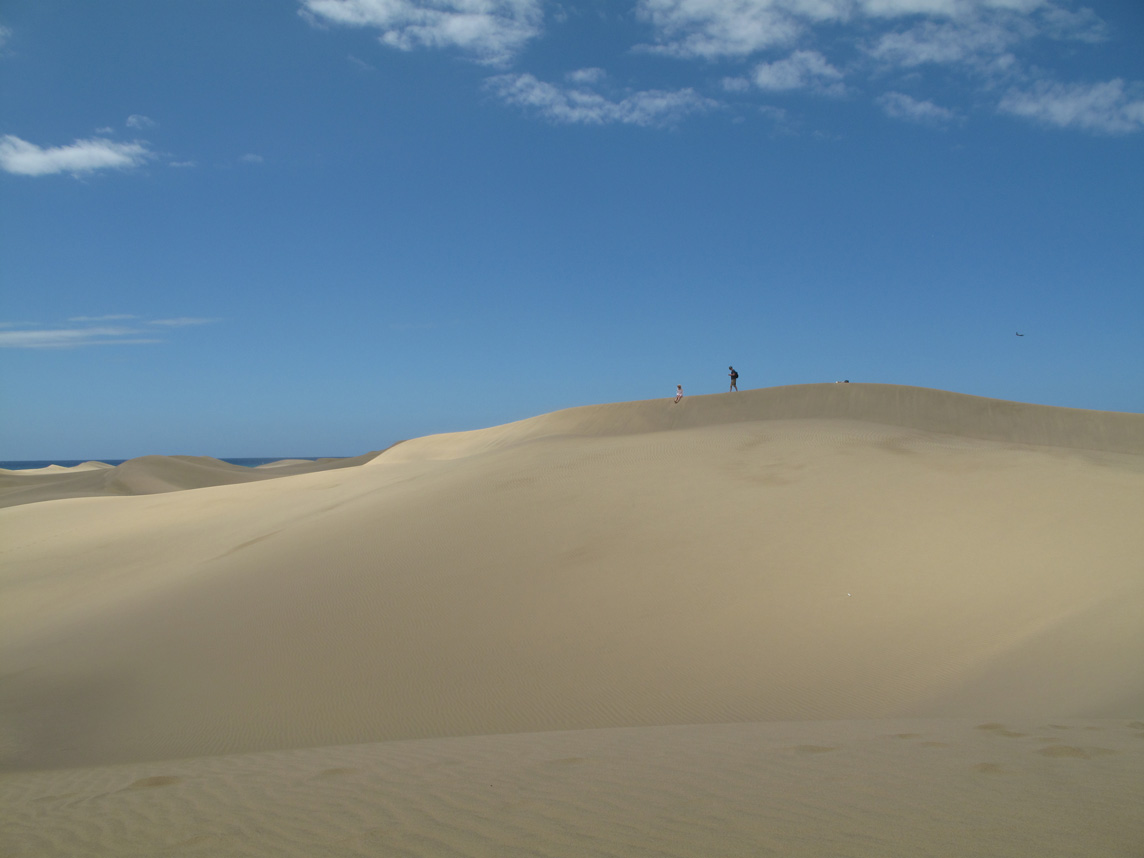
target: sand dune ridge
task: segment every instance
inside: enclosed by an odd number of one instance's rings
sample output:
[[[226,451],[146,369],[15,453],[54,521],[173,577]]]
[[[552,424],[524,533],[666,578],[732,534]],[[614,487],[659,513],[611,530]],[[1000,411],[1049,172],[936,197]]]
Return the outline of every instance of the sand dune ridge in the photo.
[[[1138,454],[1144,453],[1144,415],[1119,412],[1088,411],[1007,401],[916,387],[879,384],[814,384],[747,390],[737,393],[685,397],[678,405],[668,399],[581,406],[486,429],[425,437],[405,442],[388,454],[390,459],[422,456],[446,458],[543,437],[559,435],[596,436],[635,434],[762,420],[844,419],[1000,442]]]

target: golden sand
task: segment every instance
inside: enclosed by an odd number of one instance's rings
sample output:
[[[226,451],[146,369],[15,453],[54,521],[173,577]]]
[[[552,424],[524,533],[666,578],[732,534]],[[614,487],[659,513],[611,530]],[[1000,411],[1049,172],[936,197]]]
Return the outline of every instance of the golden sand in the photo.
[[[1144,836],[1144,416],[1059,409],[885,385],[814,385],[571,409],[492,429],[415,439],[349,463],[288,463],[249,474],[209,460],[155,457],[82,473],[0,477],[0,847],[15,855],[1134,855]]]

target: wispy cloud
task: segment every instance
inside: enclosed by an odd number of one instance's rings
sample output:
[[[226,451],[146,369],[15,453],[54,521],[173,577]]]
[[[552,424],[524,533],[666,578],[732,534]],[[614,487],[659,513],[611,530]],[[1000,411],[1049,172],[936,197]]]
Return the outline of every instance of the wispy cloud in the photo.
[[[1109,37],[1108,27],[1093,10],[1087,7],[1082,7],[1076,11],[1050,4],[1041,9],[1041,18],[1044,24],[1045,33],[1051,38],[1083,42],[1094,44],[1107,41]]]
[[[128,169],[140,166],[154,155],[145,144],[139,142],[119,143],[103,138],[80,140],[66,146],[43,148],[12,135],[4,135],[0,140],[0,168],[10,173],[29,176],[38,176],[65,173],[76,175],[104,169]]]
[[[765,49],[792,44],[805,30],[807,26],[800,13],[798,0],[790,4],[765,0],[641,0],[637,5],[637,16],[651,24],[656,41],[643,49],[684,58],[698,57],[710,60],[723,57],[745,57]],[[822,17],[843,15],[842,3],[825,0],[818,5]]]
[[[1103,83],[1087,84],[1064,84],[1043,81],[1028,89],[1010,89],[1000,101],[999,108],[1001,112],[1019,116],[1057,127],[1074,127],[1105,134],[1123,134],[1144,130],[1144,84],[1138,83],[1129,86],[1120,78]]]
[[[1010,17],[1003,20],[971,18],[953,21],[923,21],[903,30],[883,34],[867,47],[868,54],[875,59],[890,66],[910,69],[923,65],[946,66],[960,66],[982,73],[1002,71],[1012,67],[1017,59],[1010,50],[1033,34],[1028,20]]]
[[[98,345],[153,344],[162,341],[157,339],[144,337],[136,329],[125,327],[87,327],[83,328],[66,328],[8,331],[0,331],[0,347],[11,348],[73,348]]]
[[[665,86],[649,85],[646,70],[630,88],[616,84],[617,77],[597,66],[541,75],[530,69],[506,70],[486,80],[486,89],[504,103],[550,121],[571,124],[626,124],[666,126],[716,107],[721,93],[735,93],[735,107],[740,110],[764,92],[859,97],[872,92],[870,106],[900,120],[946,126],[997,111],[1054,127],[1101,133],[1127,133],[1141,130],[1135,86],[1118,79],[1102,85],[1036,84],[1055,55],[1075,66],[1080,53],[1113,36],[1105,22],[1081,0],[635,0],[634,17],[645,30],[628,49],[627,64],[653,53],[681,61]],[[483,63],[503,66],[520,58],[525,45],[543,35],[545,9],[554,33],[571,17],[565,9],[536,0],[298,0],[300,13],[315,25],[372,29],[384,45],[408,51],[420,48],[454,48]],[[680,69],[694,62],[701,70],[691,87],[680,81]]]
[[[375,67],[356,56],[351,54],[347,56],[347,61],[358,70],[364,72],[372,72],[377,71]]]
[[[581,85],[591,85],[600,83],[607,77],[606,73],[603,69],[596,67],[578,69],[567,73],[564,77],[571,83]]]
[[[485,83],[505,103],[531,110],[556,123],[601,125],[615,123],[643,126],[660,126],[673,124],[688,114],[705,111],[716,106],[716,102],[701,96],[691,89],[672,91],[652,90],[638,91],[617,99],[610,99],[597,92],[582,87],[564,87],[541,81],[530,74],[507,74],[491,78]]]
[[[943,126],[959,120],[958,114],[953,110],[941,107],[928,100],[919,100],[900,92],[887,92],[877,99],[878,104],[889,117],[931,126]]]
[[[127,118],[126,123],[127,127],[138,129],[143,129],[156,127],[157,123],[152,119],[146,116],[138,114],[133,114]]]
[[[69,318],[64,325],[46,326],[35,323],[0,323],[0,348],[47,349],[70,349],[94,346],[123,345],[151,345],[165,342],[151,327],[177,328],[214,323],[219,319],[188,317],[148,320],[129,314],[107,314],[98,316],[77,316]],[[105,323],[117,321],[133,324],[110,325]]]
[[[863,14],[873,17],[899,17],[923,14],[952,18],[965,16],[991,10],[1001,10],[1027,13],[1050,4],[1052,0],[859,0],[854,4]]]
[[[832,61],[822,45],[849,57],[857,47],[870,74],[911,73],[927,68],[971,74],[970,94],[991,90],[1031,76],[1033,44],[1064,40],[1092,44],[1108,38],[1107,25],[1090,9],[1068,0],[637,0],[637,16],[650,26],[653,39],[641,49],[686,59],[697,58],[709,61],[743,59],[780,50],[790,51],[787,57],[758,64],[753,74],[722,77],[724,90],[743,91],[747,79],[765,91],[800,90],[840,93],[844,67],[848,76],[863,63]],[[1061,107],[1035,109],[1025,100],[1009,97],[1005,109],[1058,125],[1098,130],[1131,125],[1130,119],[1060,121]],[[882,108],[904,118],[951,119],[936,110],[890,97],[877,101]],[[1054,101],[1077,101],[1077,93],[1071,93]]]
[[[80,316],[70,317],[67,321],[73,323],[83,323],[134,320],[139,317],[129,314],[109,314],[98,316]]]
[[[970,27],[981,19],[999,15],[1027,16],[1035,12],[1062,12],[1051,19],[1056,31],[1063,34],[1076,29],[1092,31],[1095,16],[1069,13],[1058,6],[1058,0],[638,0],[637,16],[651,25],[655,41],[643,49],[680,57],[700,57],[706,59],[749,56],[758,52],[791,46],[818,27],[858,23],[870,26],[884,26],[898,21],[922,18]]]
[[[302,14],[314,23],[370,28],[380,31],[379,41],[388,46],[407,51],[419,48],[454,48],[466,52],[482,63],[504,65],[517,54],[526,43],[540,34],[543,16],[540,0],[430,0],[426,2],[411,0],[302,0]]]
[[[753,81],[759,88],[770,91],[786,91],[800,89],[808,89],[840,95],[845,90],[841,83],[843,73],[830,64],[823,55],[815,51],[795,51],[787,58],[770,63],[763,63],[756,67],[753,73]]]

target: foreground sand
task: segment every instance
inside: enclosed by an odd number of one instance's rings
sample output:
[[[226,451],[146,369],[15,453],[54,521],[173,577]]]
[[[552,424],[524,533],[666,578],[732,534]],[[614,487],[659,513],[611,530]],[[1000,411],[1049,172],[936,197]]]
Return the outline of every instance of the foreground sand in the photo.
[[[1139,855],[1144,822],[1144,417],[1026,406],[907,387],[822,385],[575,409],[491,429],[408,441],[354,467],[133,497],[43,498],[0,511],[0,760],[0,841],[12,854],[1093,855]]]
[[[369,856],[411,855],[525,856],[960,856],[1139,856],[1144,810],[1139,798],[1144,777],[1144,724],[1085,722],[1049,725],[887,720],[652,727],[402,741],[34,773],[0,778],[8,855]]]

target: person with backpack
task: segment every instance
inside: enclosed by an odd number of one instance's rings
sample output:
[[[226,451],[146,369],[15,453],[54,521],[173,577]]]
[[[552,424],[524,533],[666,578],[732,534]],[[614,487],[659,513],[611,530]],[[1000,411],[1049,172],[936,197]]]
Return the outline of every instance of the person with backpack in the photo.
[[[730,385],[729,392],[734,391],[738,392],[737,381],[739,375],[733,366],[729,366],[729,376],[731,380]]]

